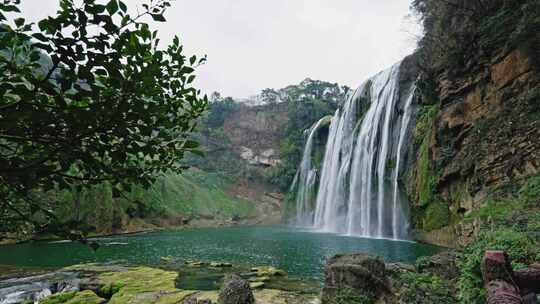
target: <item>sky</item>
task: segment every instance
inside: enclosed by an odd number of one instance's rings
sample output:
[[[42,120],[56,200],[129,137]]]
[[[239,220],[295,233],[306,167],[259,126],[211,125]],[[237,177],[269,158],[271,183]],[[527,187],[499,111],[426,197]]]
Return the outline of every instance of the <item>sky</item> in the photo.
[[[355,87],[370,76],[400,60],[414,50],[420,27],[409,15],[410,0],[176,0],[166,13],[167,23],[151,23],[153,29],[158,29],[163,44],[172,41],[174,35],[179,35],[187,55],[208,55],[208,63],[198,68],[195,85],[205,93],[219,92],[224,96],[244,98],[254,95],[266,88],[281,88],[291,84],[297,84],[307,77]],[[58,0],[21,0],[21,11],[27,20],[36,21],[55,13],[58,8]],[[123,0],[131,8],[139,6],[145,0]]]

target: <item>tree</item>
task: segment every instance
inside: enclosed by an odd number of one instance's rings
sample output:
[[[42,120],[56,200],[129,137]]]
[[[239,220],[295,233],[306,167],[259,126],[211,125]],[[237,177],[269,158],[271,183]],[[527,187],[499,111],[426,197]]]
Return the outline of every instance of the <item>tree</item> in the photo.
[[[52,216],[49,206],[42,200],[35,199],[36,195],[48,191],[86,187],[106,181],[114,185],[113,191],[118,195],[135,183],[149,186],[160,171],[183,169],[179,161],[187,151],[198,153],[196,142],[188,139],[189,133],[194,129],[196,119],[202,115],[207,105],[207,98],[192,86],[195,68],[205,62],[205,58],[185,57],[178,36],[164,49],[160,48],[158,36],[144,20],[165,21],[164,14],[171,2],[164,0],[149,0],[139,15],[131,16],[124,1],[110,0],[105,5],[93,0],[80,1],[62,0],[56,16],[46,18],[35,25],[18,16],[11,25],[5,14],[19,14],[19,0],[3,0],[0,5],[0,145],[0,214],[5,226],[9,220],[15,221],[47,223],[36,219],[36,212],[47,219]]]

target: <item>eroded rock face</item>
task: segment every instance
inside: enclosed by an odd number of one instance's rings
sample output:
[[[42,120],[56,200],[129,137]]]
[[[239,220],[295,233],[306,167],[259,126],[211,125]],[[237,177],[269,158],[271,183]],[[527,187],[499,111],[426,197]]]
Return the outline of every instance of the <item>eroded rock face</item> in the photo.
[[[255,303],[254,297],[252,291],[248,282],[239,276],[234,274],[230,274],[225,277],[223,286],[219,293],[218,304],[251,304]]]
[[[283,136],[285,126],[288,120],[287,112],[288,110],[286,103],[258,106],[241,106],[231,117],[226,119],[224,123],[223,129],[230,139],[238,155],[252,165],[267,166],[274,166],[278,164],[279,160],[276,148]]]
[[[434,120],[429,146],[429,157],[435,184],[433,190],[448,207],[448,217],[460,218],[483,206],[489,196],[504,197],[506,187],[540,172],[540,97],[539,74],[538,67],[534,65],[530,52],[521,48],[517,48],[466,68],[442,72],[437,82],[437,97],[441,107]],[[421,232],[420,238],[440,245],[456,247],[467,244],[474,236],[480,223],[463,223],[454,221],[454,225],[445,227],[441,230],[426,231],[419,223],[414,223]],[[421,209],[422,206],[414,205],[418,200],[419,186],[421,161],[419,152],[408,185],[408,191],[413,200],[413,208]]]
[[[351,255],[337,255],[328,260],[325,269],[325,284],[323,289],[321,298],[322,304],[329,303],[334,303],[336,299],[346,297],[351,300],[356,299],[362,299],[368,301],[373,301],[377,300],[381,303],[391,303],[384,300],[389,298],[391,294],[389,285],[386,278],[385,269],[385,264],[381,259],[363,254],[353,254]]]

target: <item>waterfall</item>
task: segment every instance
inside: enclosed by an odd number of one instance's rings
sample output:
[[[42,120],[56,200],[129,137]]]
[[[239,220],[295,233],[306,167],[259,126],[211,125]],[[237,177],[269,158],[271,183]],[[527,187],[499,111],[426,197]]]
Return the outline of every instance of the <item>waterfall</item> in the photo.
[[[296,201],[296,215],[295,224],[302,227],[307,227],[313,225],[311,201],[314,196],[315,186],[317,179],[317,169],[312,166],[312,154],[314,142],[314,138],[317,132],[323,125],[328,124],[330,117],[324,117],[317,122],[308,130],[308,137],[304,149],[302,159],[299,170],[295,176],[292,187],[298,186]]]
[[[350,235],[380,238],[405,239],[408,237],[408,221],[406,213],[406,199],[399,189],[399,174],[405,157],[409,127],[413,113],[412,104],[414,93],[414,85],[410,88],[400,88],[399,78],[401,63],[397,63],[389,69],[381,72],[362,84],[345,102],[336,112],[331,122],[314,210],[313,214],[303,209],[302,214],[312,216],[312,227],[320,231],[342,233]],[[308,201],[298,201],[298,208],[309,208],[310,202],[308,197]],[[304,173],[305,185],[310,185],[309,173]],[[298,191],[298,198],[306,199],[305,194]],[[305,159],[305,152],[300,171],[302,172]],[[402,92],[407,92],[405,98],[401,98]],[[312,149],[306,145],[305,150]]]

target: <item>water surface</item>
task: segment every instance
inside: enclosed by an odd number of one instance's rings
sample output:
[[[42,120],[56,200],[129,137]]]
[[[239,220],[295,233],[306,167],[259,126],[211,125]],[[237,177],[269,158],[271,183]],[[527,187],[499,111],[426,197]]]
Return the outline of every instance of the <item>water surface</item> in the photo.
[[[361,252],[380,256],[388,262],[414,262],[417,257],[434,254],[439,248],[419,243],[342,236],[334,234],[313,233],[280,226],[269,227],[241,227],[173,230],[131,235],[123,235],[97,239],[102,246],[95,252],[88,247],[77,242],[39,242],[0,246],[0,264],[19,266],[46,267],[60,267],[89,262],[124,262],[133,264],[156,265],[163,263],[162,257],[171,257],[178,260],[217,261],[253,266],[269,265],[285,270],[293,277],[322,279],[325,260],[338,253],[348,253]]]

